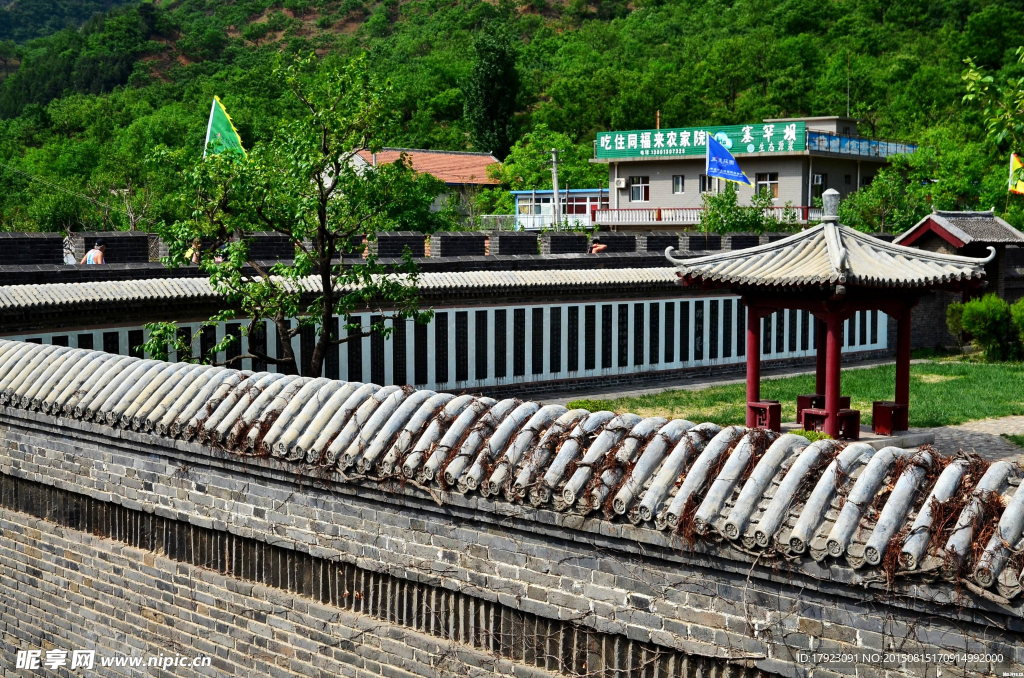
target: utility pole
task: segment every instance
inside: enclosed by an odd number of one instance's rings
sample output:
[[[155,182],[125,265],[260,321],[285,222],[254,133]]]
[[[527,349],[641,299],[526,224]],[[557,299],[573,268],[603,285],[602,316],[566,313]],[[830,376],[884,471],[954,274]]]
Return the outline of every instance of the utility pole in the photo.
[[[554,222],[556,230],[560,227],[561,222],[560,213],[561,213],[558,180],[558,162],[557,149],[552,148],[552,171],[553,193],[553,208]]]

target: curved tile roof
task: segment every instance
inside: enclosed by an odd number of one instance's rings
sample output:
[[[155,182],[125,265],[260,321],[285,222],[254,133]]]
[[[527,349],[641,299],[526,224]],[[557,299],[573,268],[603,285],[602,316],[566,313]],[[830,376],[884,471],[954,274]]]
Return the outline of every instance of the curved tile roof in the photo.
[[[676,259],[672,255],[672,248],[666,249],[666,255],[677,267],[679,276],[688,281],[703,281],[731,285],[782,287],[828,284],[844,284],[874,287],[922,287],[980,279],[984,274],[984,264],[992,258],[980,259],[940,254],[892,244],[842,225],[826,222],[789,237],[758,247],[719,253],[697,258]]]
[[[934,210],[932,214],[925,217],[912,227],[897,237],[893,242],[899,244],[908,240],[914,242],[922,229],[926,228],[929,222],[933,222],[946,230],[953,236],[965,244],[977,241],[983,243],[1024,244],[1024,234],[996,215],[993,210],[983,211],[946,211]]]
[[[576,409],[527,401],[481,397],[179,363],[168,363],[56,346],[0,341],[0,405],[141,432],[160,438],[189,440],[238,455],[261,455],[332,471],[339,482],[376,483],[389,492],[410,480],[435,491],[437,498],[455,492],[674,531],[685,539],[724,544],[747,553],[865,570],[876,579],[902,577],[958,579],[1007,600],[1020,594],[1024,524],[1024,492],[1018,491],[1024,468],[1003,460],[990,464],[973,455],[943,456],[933,449],[909,450],[824,440],[812,443],[802,436],[742,427]]]
[[[394,163],[403,153],[407,155],[412,167],[416,172],[430,174],[448,184],[499,185],[501,180],[489,178],[487,170],[492,166],[500,166],[500,160],[488,153],[481,153],[400,148],[384,148],[375,154],[366,149],[357,151],[360,158],[367,163]]]
[[[161,278],[161,279],[9,286],[0,286],[0,310],[8,310],[61,307],[101,302],[178,300],[189,299],[198,301],[213,300],[220,296],[206,278]],[[678,280],[672,268],[624,268],[619,269],[566,270],[441,272],[421,274],[418,283],[419,290],[458,290],[536,287],[577,287],[618,286],[642,284],[672,284]],[[312,293],[320,292],[321,282],[317,275],[298,280],[299,287]]]

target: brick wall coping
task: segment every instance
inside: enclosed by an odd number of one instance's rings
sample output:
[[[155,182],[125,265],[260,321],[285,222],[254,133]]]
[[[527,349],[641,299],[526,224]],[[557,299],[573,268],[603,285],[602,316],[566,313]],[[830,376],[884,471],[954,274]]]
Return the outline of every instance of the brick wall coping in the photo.
[[[211,301],[221,296],[212,286],[207,278],[158,278],[154,279],[8,286],[0,286],[0,309],[7,310],[65,307],[107,302],[116,303],[139,301],[178,301],[182,300]],[[493,290],[582,287],[596,289],[642,285],[674,286],[678,280],[672,268],[626,268],[622,269],[516,271],[474,271],[459,273],[425,273],[420,276],[417,287],[423,292],[456,292]],[[299,283],[303,290],[314,294],[321,289],[319,276],[309,276]]]
[[[1019,550],[1024,524],[1024,493],[1016,492],[1024,468],[1004,461],[988,464],[974,456],[943,457],[934,450],[873,449],[861,443],[846,445],[757,429],[566,408],[561,406],[301,377],[147,360],[55,346],[0,341],[0,402],[11,416],[49,414],[65,422],[94,422],[110,434],[176,449],[279,462],[283,467],[357,488],[375,488],[400,495],[413,486],[442,503],[465,502],[505,515],[529,514],[542,522],[667,544],[682,540],[687,549],[745,563],[763,560],[816,578],[867,587],[902,586],[929,599],[953,601],[966,589],[1015,616],[1022,617],[1019,564],[1008,546]],[[954,527],[931,539],[936,514],[957,513]]]

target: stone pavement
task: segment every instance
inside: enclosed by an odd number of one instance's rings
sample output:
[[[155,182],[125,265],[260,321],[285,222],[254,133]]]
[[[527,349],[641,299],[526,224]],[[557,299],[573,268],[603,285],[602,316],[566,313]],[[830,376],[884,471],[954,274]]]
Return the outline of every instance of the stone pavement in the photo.
[[[935,435],[935,447],[946,454],[962,449],[967,452],[976,452],[988,460],[1006,459],[1024,462],[1024,449],[1002,437],[1002,434],[1024,435],[1024,416],[1011,416],[1007,417],[977,420],[954,426],[912,429],[912,432],[929,432]]]

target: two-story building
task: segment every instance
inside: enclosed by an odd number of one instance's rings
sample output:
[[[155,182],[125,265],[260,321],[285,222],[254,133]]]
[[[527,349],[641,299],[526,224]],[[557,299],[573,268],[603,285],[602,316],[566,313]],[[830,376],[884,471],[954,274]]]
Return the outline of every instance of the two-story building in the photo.
[[[615,229],[660,229],[689,228],[698,223],[705,193],[722,191],[725,182],[705,175],[707,137],[714,137],[733,154],[752,185],[737,185],[740,204],[748,203],[756,190],[772,196],[775,214],[800,222],[815,221],[821,214],[814,201],[829,187],[838,190],[843,198],[870,181],[893,155],[915,152],[915,144],[860,137],[856,119],[840,117],[801,118],[768,119],[756,124],[604,132],[597,135],[593,162],[609,165],[609,207],[595,212],[597,226]]]

